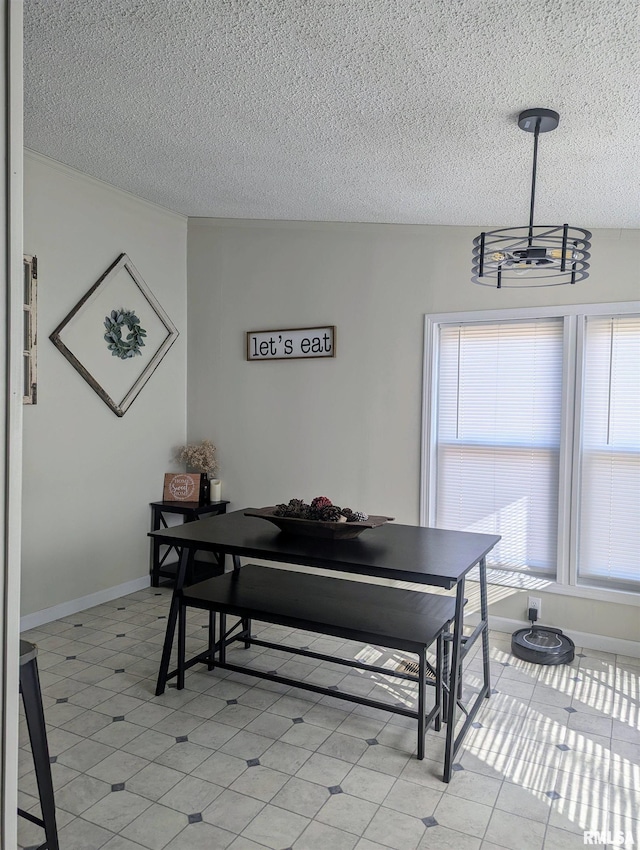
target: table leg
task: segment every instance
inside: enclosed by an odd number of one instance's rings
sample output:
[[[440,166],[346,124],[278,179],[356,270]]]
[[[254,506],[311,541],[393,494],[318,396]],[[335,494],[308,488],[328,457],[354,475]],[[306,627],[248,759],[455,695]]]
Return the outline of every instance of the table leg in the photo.
[[[183,545],[169,612],[160,667],[157,681],[156,696],[161,695],[165,690],[174,637],[178,615],[179,604],[185,577],[188,568],[192,562],[194,551]]]
[[[485,697],[487,700],[490,696],[490,662],[489,645],[488,612],[487,589],[486,558],[482,558],[479,563],[480,591],[480,615],[485,624],[482,634],[482,642],[483,662],[484,682],[486,689]]]
[[[455,740],[455,732],[457,708],[457,698],[460,670],[460,657],[463,629],[464,593],[465,582],[463,577],[457,584],[454,629],[450,662],[449,691],[447,710],[447,725],[445,747],[445,753],[443,781],[449,783],[452,773],[452,759]]]

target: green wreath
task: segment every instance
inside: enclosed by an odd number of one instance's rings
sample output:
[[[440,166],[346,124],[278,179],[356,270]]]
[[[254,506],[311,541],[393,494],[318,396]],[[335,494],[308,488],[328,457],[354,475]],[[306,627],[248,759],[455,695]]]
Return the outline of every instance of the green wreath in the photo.
[[[140,327],[140,320],[133,311],[120,308],[120,310],[112,310],[110,315],[106,316],[104,322],[107,331],[103,336],[112,355],[121,359],[128,359],[141,354],[140,348],[145,345],[146,331]],[[125,324],[129,331],[125,339],[122,338],[122,329]]]

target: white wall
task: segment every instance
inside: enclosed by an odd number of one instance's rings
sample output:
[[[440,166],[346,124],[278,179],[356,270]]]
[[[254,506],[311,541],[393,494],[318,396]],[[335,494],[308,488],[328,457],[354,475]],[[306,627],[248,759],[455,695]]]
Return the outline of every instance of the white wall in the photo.
[[[150,204],[29,151],[25,158],[24,251],[38,256],[38,404],[24,409],[22,614],[29,614],[101,591],[149,574],[149,502],[161,498],[164,472],[172,468],[172,449],[184,442],[186,422],[186,219]],[[181,334],[123,418],[118,418],[64,358],[47,337],[120,252],[126,252]]]
[[[190,219],[189,224],[188,282],[189,296],[189,434],[194,440],[209,436],[218,446],[224,497],[232,500],[232,508],[273,504],[294,497],[326,495],[338,503],[380,514],[393,514],[400,522],[419,523],[419,501],[423,319],[425,313],[521,306],[632,300],[640,296],[640,231],[601,231],[594,233],[591,277],[575,287],[499,291],[470,284],[471,243],[478,230],[469,228]],[[244,360],[245,330],[319,326],[337,324],[337,355],[335,359],[262,362]],[[550,595],[545,601],[545,622],[555,619],[566,628],[635,640],[640,639],[637,608]],[[499,591],[492,605],[492,614],[522,620],[524,608],[523,594]]]

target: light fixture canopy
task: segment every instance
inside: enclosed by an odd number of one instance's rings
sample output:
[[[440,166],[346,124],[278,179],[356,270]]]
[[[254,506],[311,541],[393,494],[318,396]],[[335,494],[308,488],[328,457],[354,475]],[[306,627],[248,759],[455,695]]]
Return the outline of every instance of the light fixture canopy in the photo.
[[[591,232],[568,224],[549,226],[533,225],[534,213],[538,146],[539,134],[554,130],[559,124],[559,114],[551,109],[537,108],[523,111],[518,117],[518,125],[523,131],[534,133],[534,143],[529,226],[505,228],[482,233],[473,240],[472,281],[477,284],[502,288],[523,288],[537,286],[555,286],[575,283],[588,278]]]

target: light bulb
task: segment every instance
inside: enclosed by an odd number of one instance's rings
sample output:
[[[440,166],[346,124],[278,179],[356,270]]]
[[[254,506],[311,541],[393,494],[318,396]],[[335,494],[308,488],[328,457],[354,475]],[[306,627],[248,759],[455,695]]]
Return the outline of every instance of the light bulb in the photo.
[[[561,248],[555,248],[549,250],[549,255],[552,259],[557,260],[561,260],[563,256],[563,252]],[[568,248],[564,253],[565,260],[571,260],[575,259],[575,255],[573,250]]]
[[[495,262],[501,262],[505,260],[507,256],[505,253],[501,252],[494,252],[494,253],[490,255],[490,259]]]

